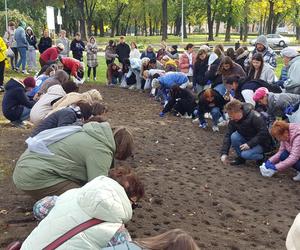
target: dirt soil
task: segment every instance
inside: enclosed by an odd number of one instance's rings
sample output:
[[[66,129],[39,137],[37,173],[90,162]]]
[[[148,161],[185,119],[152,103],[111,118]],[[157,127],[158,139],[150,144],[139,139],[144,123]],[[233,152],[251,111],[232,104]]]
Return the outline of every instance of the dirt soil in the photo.
[[[135,157],[121,164],[134,167],[145,183],[146,191],[146,198],[141,202],[142,208],[136,209],[132,221],[128,224],[128,228],[133,238],[151,236],[173,228],[181,228],[190,232],[196,240],[202,249],[284,249],[286,236],[289,228],[300,209],[299,199],[300,195],[299,183],[292,182],[291,178],[294,173],[292,170],[269,179],[261,177],[257,168],[252,164],[243,167],[223,166],[219,160],[219,152],[224,132],[214,133],[209,130],[205,131],[200,129],[188,119],[178,118],[170,115],[161,119],[158,115],[161,108],[159,104],[143,93],[115,88],[102,87],[96,86],[101,92],[109,108],[109,119],[112,125],[126,125],[133,130],[136,146]],[[32,215],[33,200],[14,187],[11,176],[16,161],[25,148],[24,142],[30,131],[1,126],[0,131],[0,153],[0,247],[4,248],[11,241],[17,239],[24,239],[36,225]],[[89,89],[92,86],[83,86],[82,91]]]

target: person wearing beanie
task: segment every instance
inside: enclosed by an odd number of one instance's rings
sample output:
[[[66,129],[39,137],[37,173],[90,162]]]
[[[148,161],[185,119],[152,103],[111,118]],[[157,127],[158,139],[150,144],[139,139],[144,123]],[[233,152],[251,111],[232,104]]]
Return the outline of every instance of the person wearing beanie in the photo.
[[[7,119],[11,121],[12,125],[19,127],[24,127],[23,121],[28,119],[30,114],[31,109],[36,102],[29,100],[25,92],[32,90],[35,86],[35,79],[32,77],[27,77],[22,82],[16,79],[12,78],[9,80],[5,86],[5,91],[2,103],[2,108],[3,114]]]
[[[31,27],[27,27],[26,30],[26,37],[28,44],[28,48],[26,57],[27,59],[28,71],[37,71],[36,54],[37,44],[36,46],[37,42],[36,36],[35,36]]]
[[[296,111],[299,107],[300,99],[300,95],[287,93],[275,93],[269,92],[268,88],[263,87],[259,87],[255,92],[253,96],[254,101],[267,109],[269,123],[270,125],[278,118],[283,119],[281,118],[286,118],[286,115],[289,115]]]
[[[41,67],[42,67],[47,64],[49,65],[53,63],[57,60],[60,53],[61,52],[64,50],[64,45],[61,43],[60,42],[57,46],[53,47],[51,47],[45,50],[40,56],[39,62],[40,62]]]
[[[268,44],[267,39],[264,35],[262,35],[258,37],[255,44],[255,49],[250,53],[248,58],[244,61],[245,68],[249,68],[251,59],[253,55],[257,53],[261,53],[263,57],[265,63],[268,63],[271,67],[276,68],[277,64],[276,59],[276,53],[270,48]]]
[[[281,51],[281,55],[283,59],[284,64],[287,69],[287,80],[283,83],[283,87],[285,88],[288,93],[300,94],[300,78],[299,74],[300,68],[300,55],[295,49],[287,47]]]
[[[22,73],[24,74],[28,74],[28,72],[26,70],[26,52],[28,48],[28,44],[25,31],[26,23],[22,21],[20,21],[19,26],[16,30],[15,32],[15,36],[14,36],[19,54],[20,56],[20,58],[17,64],[16,65],[16,71],[18,71],[20,66],[22,65]]]

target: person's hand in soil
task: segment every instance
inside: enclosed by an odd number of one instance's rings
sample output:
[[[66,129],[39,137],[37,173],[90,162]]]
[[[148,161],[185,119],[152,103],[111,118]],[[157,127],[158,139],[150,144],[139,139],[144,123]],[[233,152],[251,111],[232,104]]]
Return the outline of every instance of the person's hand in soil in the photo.
[[[250,149],[249,145],[246,143],[241,145],[240,146],[240,150],[245,151]]]
[[[160,117],[164,117],[165,113],[164,112],[160,112],[159,115]]]
[[[228,155],[223,154],[220,159],[223,164],[226,165],[228,164]]]

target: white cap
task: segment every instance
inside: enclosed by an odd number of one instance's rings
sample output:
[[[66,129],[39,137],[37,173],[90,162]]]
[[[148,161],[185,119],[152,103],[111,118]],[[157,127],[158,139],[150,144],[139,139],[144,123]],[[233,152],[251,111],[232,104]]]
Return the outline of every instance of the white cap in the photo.
[[[290,47],[286,47],[288,48],[284,48],[281,52],[281,56],[291,58],[298,56],[299,54],[296,50]]]
[[[63,51],[64,49],[64,45],[62,43],[58,43],[57,45],[57,49],[58,48]]]

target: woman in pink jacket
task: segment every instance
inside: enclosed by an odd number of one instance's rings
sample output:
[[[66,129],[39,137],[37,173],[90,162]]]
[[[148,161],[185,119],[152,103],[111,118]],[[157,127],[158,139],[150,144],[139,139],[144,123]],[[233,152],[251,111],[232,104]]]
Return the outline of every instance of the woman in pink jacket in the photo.
[[[190,82],[192,82],[193,72],[193,66],[195,62],[196,56],[196,55],[193,50],[194,49],[194,45],[190,43],[186,46],[185,50],[187,50],[180,56],[179,61],[179,66],[180,72],[184,73],[188,77]]]
[[[300,181],[300,124],[288,123],[284,121],[275,121],[271,129],[272,136],[276,138],[280,143],[280,147],[277,153],[261,166],[261,171],[264,176],[262,169],[263,168],[268,172],[273,173],[265,176],[271,176],[278,171],[283,171],[288,168],[292,167],[297,170],[297,175],[292,179],[295,181]]]

